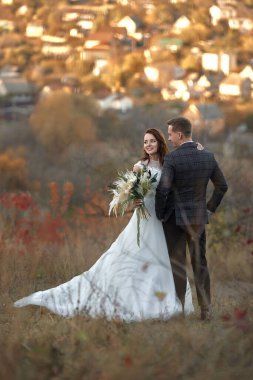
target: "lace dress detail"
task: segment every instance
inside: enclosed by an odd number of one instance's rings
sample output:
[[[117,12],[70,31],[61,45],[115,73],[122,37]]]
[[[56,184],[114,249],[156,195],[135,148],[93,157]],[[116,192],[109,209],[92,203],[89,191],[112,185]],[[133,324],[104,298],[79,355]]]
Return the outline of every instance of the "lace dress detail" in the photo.
[[[147,319],[169,319],[174,315],[182,312],[182,306],[176,295],[173,276],[162,225],[155,215],[155,187],[153,192],[145,198],[145,204],[151,216],[148,220],[141,220],[140,227],[140,247],[138,247],[136,238],[137,226],[137,217],[135,211],[128,224],[109,248],[89,270],[58,286],[44,291],[40,291],[15,302],[16,307],[31,305],[42,306],[61,316],[70,317],[79,314],[83,314],[93,317],[104,317],[108,319],[120,319],[126,321],[139,321]],[[188,282],[184,310],[186,314],[193,312],[191,289]],[[152,161],[147,165],[153,174],[158,173],[158,180],[154,185],[157,186],[161,173],[160,164]]]

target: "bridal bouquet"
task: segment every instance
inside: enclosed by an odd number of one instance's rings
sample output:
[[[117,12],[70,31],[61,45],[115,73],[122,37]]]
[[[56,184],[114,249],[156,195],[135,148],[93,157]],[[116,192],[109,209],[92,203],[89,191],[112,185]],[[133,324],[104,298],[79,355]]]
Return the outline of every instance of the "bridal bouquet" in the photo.
[[[112,210],[117,217],[118,211],[123,216],[128,207],[133,204],[134,200],[142,200],[142,204],[136,208],[137,220],[137,243],[140,247],[140,219],[147,219],[150,215],[145,205],[144,201],[144,197],[148,195],[152,191],[153,187],[152,184],[157,181],[157,173],[152,176],[151,171],[143,164],[138,172],[127,171],[124,173],[120,173],[116,181],[114,181],[110,189],[113,195],[113,198],[109,206],[109,216]]]

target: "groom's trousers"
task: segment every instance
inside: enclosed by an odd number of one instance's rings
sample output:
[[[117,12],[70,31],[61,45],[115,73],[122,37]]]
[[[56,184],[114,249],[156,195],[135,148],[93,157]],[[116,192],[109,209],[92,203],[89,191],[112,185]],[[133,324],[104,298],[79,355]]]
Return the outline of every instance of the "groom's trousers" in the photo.
[[[176,225],[175,211],[173,212],[167,221],[163,223],[164,231],[171,263],[177,296],[184,306],[187,281],[186,268],[186,246],[188,245],[193,270],[198,302],[201,308],[211,304],[210,287],[210,279],[207,265],[206,254],[206,240],[205,225],[198,225],[180,226]]]

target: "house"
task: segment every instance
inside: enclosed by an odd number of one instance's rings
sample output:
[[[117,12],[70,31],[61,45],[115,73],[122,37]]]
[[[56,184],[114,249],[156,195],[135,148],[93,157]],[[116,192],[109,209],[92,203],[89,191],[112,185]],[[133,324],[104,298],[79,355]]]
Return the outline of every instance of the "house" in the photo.
[[[97,101],[100,107],[103,111],[110,109],[113,109],[120,112],[124,113],[133,108],[134,103],[133,102],[132,98],[123,94],[115,93],[114,93],[101,99],[97,99]]]
[[[77,9],[73,8],[69,8],[71,9],[63,9],[62,12],[62,21],[65,22],[70,22],[77,21],[79,18],[79,13],[80,13]]]
[[[129,6],[132,2],[132,0],[117,0],[117,3],[123,6]]]
[[[114,27],[111,27],[107,28],[103,28],[98,30],[97,32],[91,33],[85,38],[84,46],[85,48],[89,48],[97,46],[103,44],[113,45],[118,39],[118,41],[126,37],[127,33],[125,28]]]
[[[222,7],[229,6],[236,6],[238,2],[238,0],[217,0],[217,2],[218,6]]]
[[[4,5],[12,5],[13,4],[13,0],[1,0],[1,3]]]
[[[165,36],[161,36],[159,37],[155,37],[151,40],[149,49],[152,55],[152,52],[157,52],[159,53],[166,50],[170,51],[174,53],[179,51],[183,45],[183,40],[178,38],[172,38]]]
[[[81,28],[79,27],[77,28],[71,28],[69,31],[69,36],[73,38],[77,38],[81,39],[82,38],[83,40],[84,34]]]
[[[59,58],[65,58],[69,56],[71,52],[71,48],[64,37],[53,36],[49,35],[42,35],[41,38],[42,43],[43,41],[43,45],[41,51],[45,56]]]
[[[80,53],[80,58],[83,60],[108,60],[112,56],[117,54],[118,50],[121,46],[121,42],[126,36],[126,29],[117,27],[111,27],[107,28],[103,28],[94,33],[90,33],[85,39],[84,46]]]
[[[190,93],[187,84],[184,80],[171,80],[168,84],[161,89],[161,94],[163,99],[166,100],[174,100],[179,99],[184,101],[188,101],[190,97]]]
[[[241,78],[249,78],[253,84],[253,69],[251,65],[247,65],[239,74]]]
[[[47,43],[43,44],[41,51],[43,55],[50,57],[61,58],[65,58],[69,56],[71,52],[71,48],[70,45],[61,43]]]
[[[236,10],[236,14],[234,17],[230,17],[228,20],[228,24],[231,29],[233,29],[237,30],[242,33],[246,33],[252,31],[253,29],[253,13],[252,9],[248,7],[241,2],[238,1],[234,7]]]
[[[127,32],[127,33],[129,36],[133,36],[142,25],[142,21],[136,16],[125,16],[116,24],[119,28],[120,27],[126,28]]]
[[[204,97],[210,97],[217,94],[219,90],[219,86],[222,80],[224,79],[225,75],[221,72],[216,73],[214,72],[210,72],[200,76],[194,84],[193,87],[197,86],[198,88],[202,90],[203,93],[202,93]]]
[[[164,87],[169,84],[171,80],[175,79],[179,79],[183,77],[185,74],[185,70],[183,69],[179,66],[174,63],[164,62],[158,62],[151,65],[149,65],[145,66],[144,71],[146,78],[151,82],[158,86]]]
[[[69,17],[69,21],[74,21],[78,19],[78,17],[75,17],[75,12],[78,16],[79,15],[86,13],[92,13],[96,16],[100,15],[105,16],[109,14],[107,13],[114,9],[115,5],[110,3],[110,1],[106,3],[104,0],[103,4],[99,5],[97,1],[96,3],[98,4],[90,4],[93,2],[87,0],[87,2],[83,1],[80,0],[79,2],[75,1],[76,2],[71,2],[70,7],[66,8],[64,7],[60,7],[61,12],[63,17],[65,14],[68,20]]]
[[[168,1],[172,4],[177,4],[184,3],[188,0],[170,0]]]
[[[239,74],[235,73],[233,73],[228,76],[220,83],[219,90],[220,97],[224,99],[231,98],[235,98],[239,97],[245,99],[250,99],[251,97],[251,80],[248,78],[242,78]]]
[[[18,66],[10,65],[5,65],[7,66],[3,66],[0,70],[0,78],[12,78],[19,77],[20,75]]]
[[[189,100],[190,96],[189,91],[187,84],[184,80],[180,79],[182,80],[174,80],[170,81],[169,86],[170,89],[174,91],[175,98],[177,99],[181,99],[184,101],[185,101]]]
[[[80,52],[80,59],[86,61],[84,60],[89,60],[93,61],[98,60],[109,60],[111,56],[111,46],[107,44],[97,44],[99,45],[88,47],[84,47]]]
[[[209,89],[211,86],[211,80],[210,82],[206,75],[203,75],[198,79],[197,84],[200,88],[207,89]]]
[[[82,16],[81,16],[79,20],[76,25],[79,27],[83,30],[92,30],[94,26],[94,22],[95,16],[90,14],[86,14]]]
[[[65,76],[61,77],[63,78],[54,78],[49,80],[47,84],[45,84],[40,93],[40,97],[47,97],[55,94],[55,92],[58,92],[70,94],[79,94],[81,91],[81,84],[75,77]]]
[[[3,13],[1,8],[0,10],[0,30],[11,32],[15,30],[15,23],[13,19],[13,16],[8,12],[10,11],[3,11]]]
[[[228,20],[228,24],[231,30],[232,29],[238,30],[241,32],[249,32],[253,30],[253,22],[252,18],[236,17],[237,18],[232,18]]]
[[[191,21],[185,16],[180,16],[175,22],[172,27],[172,33],[179,34],[181,34],[183,30],[184,30],[190,27],[191,23]]]
[[[232,71],[234,71],[237,67],[237,55],[234,53],[229,53],[221,52],[219,53],[203,53],[202,56],[202,66],[203,70],[218,72],[221,71],[225,74],[227,75]]]
[[[26,37],[33,38],[39,38],[43,35],[44,29],[43,23],[40,21],[35,21],[27,24],[26,29]]]
[[[92,71],[93,75],[98,76],[102,75],[101,74],[108,65],[109,63],[107,59],[96,59],[94,62],[94,66]]]
[[[193,134],[198,136],[204,133],[205,136],[211,136],[217,134],[223,130],[225,126],[225,119],[224,114],[216,103],[201,103],[197,104],[190,104],[187,109],[183,112],[183,116],[191,120],[193,127]]]
[[[221,20],[227,20],[232,19],[237,17],[237,10],[235,7],[228,5],[220,6],[214,5],[209,8],[209,11],[211,18],[212,25],[216,26]]]
[[[29,9],[27,5],[23,5],[21,6],[17,9],[16,14],[19,16],[23,16],[27,14],[29,10]]]
[[[62,21],[67,23],[71,23],[76,22],[76,25],[82,27],[80,28],[90,30],[93,28],[95,17],[96,19],[96,13],[92,11],[78,7],[70,7],[72,8],[67,8],[62,10]]]
[[[6,103],[11,103],[12,105],[25,104],[30,104],[34,102],[35,95],[36,89],[33,83],[29,82],[24,78],[20,77],[14,78],[6,78],[2,77],[0,80],[0,96],[6,100]]]

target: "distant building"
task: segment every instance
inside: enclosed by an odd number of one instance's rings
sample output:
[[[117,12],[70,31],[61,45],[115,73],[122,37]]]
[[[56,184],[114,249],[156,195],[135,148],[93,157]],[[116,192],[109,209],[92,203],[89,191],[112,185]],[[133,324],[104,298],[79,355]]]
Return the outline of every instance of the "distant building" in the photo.
[[[155,37],[151,40],[150,47],[149,49],[151,54],[154,52],[154,53],[158,52],[158,53],[165,50],[168,50],[174,53],[175,52],[179,51],[180,49],[183,45],[183,40],[178,38],[174,38],[161,36],[159,37]]]
[[[53,78],[49,80],[47,84],[45,84],[40,93],[41,98],[42,97],[48,97],[54,95],[56,91],[57,92],[65,93],[70,94],[79,94],[81,91],[81,84],[75,77],[67,76],[67,75],[60,78]]]
[[[0,30],[11,32],[13,32],[15,29],[15,24],[13,20],[6,17],[1,18],[2,16],[0,15]]]
[[[122,40],[126,37],[127,33],[125,28],[119,27],[111,27],[107,28],[104,28],[88,35],[85,40],[84,45],[80,53],[80,58],[83,60],[108,60],[113,54],[117,54],[117,50],[120,46]]]
[[[168,1],[172,4],[177,4],[184,3],[188,0],[170,0]]]
[[[12,5],[13,4],[13,0],[1,0],[1,3],[4,5]]]
[[[253,69],[251,65],[248,65],[244,67],[244,68],[239,74],[241,78],[249,78],[253,84]]]
[[[168,86],[171,80],[178,79],[182,78],[185,74],[185,70],[183,69],[179,66],[173,63],[165,62],[158,62],[151,65],[149,65],[145,66],[144,71],[146,78],[151,82],[159,86],[165,87]]]
[[[18,66],[10,65],[5,65],[7,66],[3,66],[0,70],[0,78],[12,78],[19,77],[20,75]]]
[[[38,21],[34,22],[31,22],[27,24],[26,31],[26,36],[30,38],[40,38],[43,34],[44,30],[44,26],[43,26],[42,22]]]
[[[8,104],[8,102],[15,105],[24,104],[29,104],[33,103],[36,91],[35,85],[28,81],[24,78],[19,77],[17,78],[0,78],[0,97],[4,98]]]
[[[142,26],[142,22],[138,17],[134,16],[124,16],[117,24],[117,26],[126,28],[127,32],[128,35],[130,36],[134,35],[137,31],[138,28]]]
[[[191,21],[185,16],[180,16],[173,25],[172,28],[172,32],[176,34],[181,34],[183,30],[187,29],[191,25]]]
[[[114,93],[101,99],[97,99],[97,101],[103,111],[110,109],[113,109],[120,112],[124,113],[133,108],[133,100],[128,96],[122,94],[116,93]]]
[[[221,71],[225,74],[228,75],[230,72],[235,70],[237,66],[237,58],[236,54],[232,53],[227,53],[221,52],[223,53],[204,53],[202,56],[202,68],[207,71],[212,71],[217,72]]]
[[[209,135],[211,136],[216,134],[220,132],[224,129],[225,125],[225,119],[223,111],[219,107],[216,103],[201,103],[197,104],[190,104],[183,114],[185,117],[191,120],[193,127],[193,133],[197,135],[204,133],[207,137]]]
[[[211,21],[214,26],[215,26],[222,20],[228,20],[236,17],[237,16],[237,12],[236,8],[230,5],[228,5],[220,6],[214,5],[209,8],[209,12],[211,16]]]
[[[248,32],[253,30],[253,22],[252,18],[248,17],[236,17],[228,20],[228,24],[231,29],[233,29],[237,30],[241,32]]]
[[[232,73],[221,82],[219,88],[219,93],[221,98],[235,98],[239,97],[245,99],[250,99],[251,97],[251,80],[248,78],[242,78],[239,74],[233,73]]]
[[[54,43],[45,43],[42,47],[42,51],[41,49],[42,54],[46,56],[60,58],[64,58],[69,56],[71,52],[71,48],[70,45],[66,44],[58,43],[60,44]]]
[[[43,41],[42,51],[41,49],[42,54],[46,56],[58,58],[63,59],[69,56],[71,52],[71,46],[67,43],[65,38],[63,37],[54,36],[50,35],[42,35],[41,38],[42,43]]]

